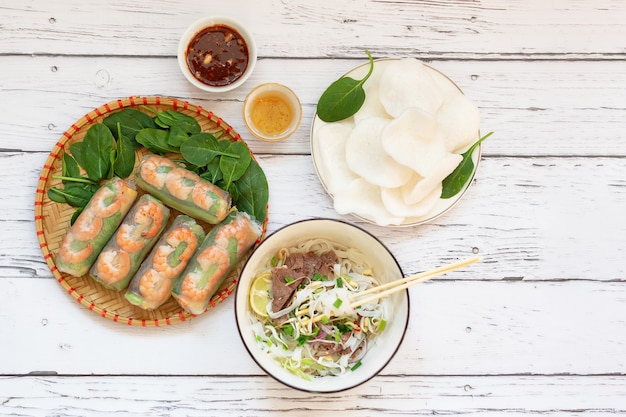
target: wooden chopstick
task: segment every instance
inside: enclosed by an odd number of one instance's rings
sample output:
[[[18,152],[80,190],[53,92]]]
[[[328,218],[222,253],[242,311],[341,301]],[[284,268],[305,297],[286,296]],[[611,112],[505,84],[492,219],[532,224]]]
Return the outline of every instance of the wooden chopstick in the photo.
[[[351,309],[388,296],[396,292],[404,290],[410,287],[430,280],[436,277],[471,264],[478,262],[483,258],[475,256],[450,264],[427,271],[372,288],[359,293],[354,297],[358,298],[350,304]],[[305,326],[310,321],[314,323],[322,319],[323,315],[319,315],[302,321]],[[304,309],[299,315],[306,314]],[[364,295],[370,296],[362,299]]]
[[[451,271],[470,265],[479,261],[483,258],[475,256],[430,270],[418,274],[394,281],[365,290],[356,294],[353,298],[357,298],[391,288],[395,288],[400,286],[400,289],[404,289],[416,284],[424,282]],[[403,284],[412,282],[415,281],[414,283],[407,286],[401,285]],[[385,291],[385,294],[390,294],[396,291]],[[374,301],[376,298],[372,298]]]

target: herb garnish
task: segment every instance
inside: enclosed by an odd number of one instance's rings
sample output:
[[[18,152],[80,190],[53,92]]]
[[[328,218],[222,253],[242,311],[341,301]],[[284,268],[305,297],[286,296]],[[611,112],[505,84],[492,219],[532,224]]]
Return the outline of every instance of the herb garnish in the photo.
[[[374,61],[369,51],[366,51],[370,64],[369,70],[365,77],[360,80],[356,80],[350,77],[342,77],[331,84],[324,92],[320,98],[317,107],[317,114],[320,119],[326,122],[334,122],[343,120],[355,114],[362,106],[365,100],[365,92],[362,86],[371,75],[374,67]]]
[[[450,198],[459,193],[471,176],[474,168],[474,164],[472,158],[472,154],[479,144],[494,133],[492,131],[481,138],[469,148],[466,152],[462,154],[462,160],[452,173],[451,173],[443,180],[441,198],[444,199]]]

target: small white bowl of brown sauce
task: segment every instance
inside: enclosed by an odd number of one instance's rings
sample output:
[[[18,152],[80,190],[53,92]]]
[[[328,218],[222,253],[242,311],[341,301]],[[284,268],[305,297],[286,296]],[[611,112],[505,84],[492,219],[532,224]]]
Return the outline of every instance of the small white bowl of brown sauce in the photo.
[[[179,65],[184,75],[191,84],[205,91],[212,92],[223,92],[231,90],[243,84],[252,72],[256,63],[257,57],[256,46],[253,38],[249,31],[240,23],[232,18],[211,16],[200,19],[190,25],[181,38],[178,49],[178,59]]]
[[[292,135],[299,127],[302,115],[302,107],[297,95],[288,87],[282,84],[270,82],[259,85],[249,92],[244,102],[243,109],[243,119],[246,126],[252,135],[264,141],[281,141]]]

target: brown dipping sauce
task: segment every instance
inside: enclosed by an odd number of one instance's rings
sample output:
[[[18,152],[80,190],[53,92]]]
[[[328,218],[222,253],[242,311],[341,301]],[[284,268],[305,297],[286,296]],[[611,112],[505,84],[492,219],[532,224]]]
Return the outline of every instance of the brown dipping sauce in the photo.
[[[188,66],[195,78],[205,84],[212,86],[225,86],[232,83],[242,76],[248,65],[249,56],[248,47],[243,37],[234,29],[225,25],[215,25],[203,29],[194,36],[188,46],[186,58]]]

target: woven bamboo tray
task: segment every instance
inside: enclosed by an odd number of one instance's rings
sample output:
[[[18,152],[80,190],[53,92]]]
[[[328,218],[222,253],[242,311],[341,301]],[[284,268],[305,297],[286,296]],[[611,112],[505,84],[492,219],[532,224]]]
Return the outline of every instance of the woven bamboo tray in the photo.
[[[171,109],[195,117],[204,132],[222,133],[221,137],[234,141],[243,141],[239,134],[229,125],[213,113],[193,104],[173,98],[151,97],[131,97],[110,102],[93,110],[74,123],[62,136],[51,152],[42,170],[38,183],[35,201],[35,221],[38,238],[44,258],[55,278],[70,295],[89,310],[107,319],[135,326],[157,326],[168,325],[187,320],[195,316],[183,310],[172,297],[157,310],[146,311],[129,303],[124,296],[125,291],[118,292],[106,289],[87,275],[80,277],[75,277],[61,273],[56,267],[55,260],[61,243],[70,226],[70,219],[76,209],[66,204],[59,204],[50,200],[47,194],[49,188],[60,185],[61,181],[52,177],[61,174],[63,152],[73,143],[82,140],[91,124],[100,123],[108,115],[123,108],[131,107],[144,112],[143,105],[158,111]],[[235,290],[245,258],[243,259],[227,278],[210,301],[209,310],[224,300]],[[266,236],[267,218],[263,221],[263,232],[257,244]],[[137,163],[147,151],[141,147],[137,151]],[[178,213],[172,209],[170,223]],[[212,225],[201,223],[207,232]]]

